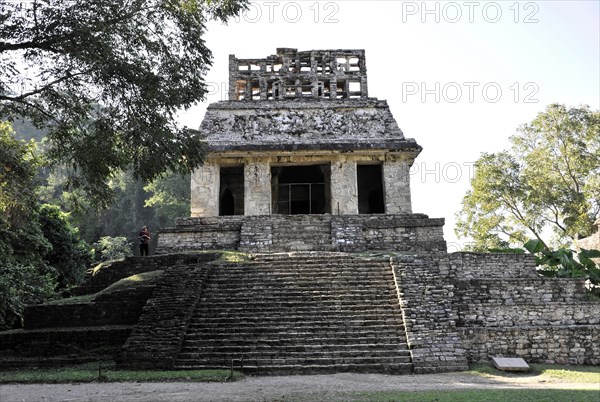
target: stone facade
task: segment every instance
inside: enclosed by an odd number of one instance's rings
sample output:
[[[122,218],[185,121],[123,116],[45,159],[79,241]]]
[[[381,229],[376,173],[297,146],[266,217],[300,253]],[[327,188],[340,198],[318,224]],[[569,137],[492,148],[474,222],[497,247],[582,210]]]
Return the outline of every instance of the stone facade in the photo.
[[[532,255],[460,253],[448,254],[443,236],[444,221],[412,212],[409,169],[422,148],[412,139],[405,139],[385,101],[368,98],[365,53],[360,50],[299,51],[279,48],[277,54],[263,59],[230,59],[230,100],[210,105],[201,126],[209,151],[206,163],[192,174],[191,217],[178,219],[175,227],[161,230],[155,257],[136,257],[101,265],[74,294],[94,294],[123,278],[142,273],[155,279],[136,288],[97,294],[91,303],[31,306],[26,309],[26,330],[0,332],[0,350],[28,354],[30,349],[45,344],[49,353],[60,353],[68,343],[73,350],[109,347],[113,356],[120,349],[120,366],[135,368],[229,368],[233,360],[245,360],[258,372],[323,372],[356,371],[399,373],[430,373],[466,369],[469,362],[486,362],[494,356],[521,357],[532,363],[600,364],[598,303],[588,301],[584,280],[539,278]],[[250,253],[236,263],[225,262],[217,252],[196,254],[196,250],[238,250]],[[593,248],[595,236],[579,242],[581,247]],[[379,249],[369,258],[347,254]]]
[[[597,346],[600,326],[597,312],[600,308],[598,301],[589,301],[584,279],[561,279],[540,277],[535,272],[534,257],[528,254],[513,255],[507,254],[455,253],[449,255],[449,270],[445,280],[453,285],[452,314],[467,357],[470,362],[487,363],[493,356],[521,357],[532,363],[569,364],[600,365],[600,350]]]
[[[365,55],[364,50],[332,50],[299,52],[294,49],[281,48],[275,55],[262,59],[239,59],[232,55],[230,59],[230,99],[209,105],[200,128],[209,150],[206,163],[192,175],[192,217],[208,217],[234,215],[256,216],[275,215],[318,214],[346,215],[382,213],[389,214],[408,214],[412,212],[408,171],[421,149],[414,139],[405,138],[391,113],[386,101],[368,97]],[[224,181],[225,169],[240,169],[241,174]]]
[[[335,251],[358,252],[368,250],[393,250],[426,253],[446,251],[446,244],[443,238],[444,219],[432,219],[422,214],[390,215],[300,215],[284,216],[276,215],[246,216],[232,216],[197,218],[183,218],[178,220],[176,227],[162,230],[156,253],[160,254],[193,250],[228,249],[250,252],[297,251]]]

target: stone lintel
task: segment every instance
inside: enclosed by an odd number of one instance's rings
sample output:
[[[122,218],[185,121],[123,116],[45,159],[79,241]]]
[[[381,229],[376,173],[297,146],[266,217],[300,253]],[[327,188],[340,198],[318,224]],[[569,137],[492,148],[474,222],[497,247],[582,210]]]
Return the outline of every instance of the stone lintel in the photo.
[[[405,152],[414,155],[413,159],[422,151],[422,147],[418,145],[414,139],[384,140],[378,140],[366,139],[363,141],[359,140],[355,141],[340,141],[330,142],[322,141],[316,142],[290,143],[258,142],[246,143],[226,142],[210,141],[208,145],[208,152],[213,153],[238,152],[344,152],[367,152],[371,153],[382,152],[389,152],[396,153]]]
[[[387,149],[362,149],[348,152],[336,150],[272,150],[268,151],[240,150],[225,150],[217,152],[211,152],[207,158],[208,162],[222,166],[237,166],[242,165],[250,161],[269,163],[273,165],[282,164],[295,164],[314,163],[318,164],[331,162],[344,161],[350,161],[358,163],[380,163],[396,161],[404,161],[411,166],[414,160],[420,151],[420,147],[417,149],[393,150]]]

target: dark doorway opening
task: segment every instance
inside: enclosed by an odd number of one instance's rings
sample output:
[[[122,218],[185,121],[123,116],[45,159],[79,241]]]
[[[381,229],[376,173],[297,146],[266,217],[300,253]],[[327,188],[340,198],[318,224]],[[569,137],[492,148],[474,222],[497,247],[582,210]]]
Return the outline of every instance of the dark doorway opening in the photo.
[[[272,167],[272,194],[273,208],[272,210],[274,214],[323,214],[328,212],[328,204],[327,199],[328,189],[326,183],[329,178],[329,165],[311,165],[309,166],[278,166]]]
[[[358,195],[359,211],[360,214],[378,214],[385,213],[385,208],[383,188],[382,165],[357,165],[357,172]]]
[[[219,214],[220,216],[235,215],[244,215],[244,170],[243,166],[238,166],[236,167],[221,167],[220,172]]]

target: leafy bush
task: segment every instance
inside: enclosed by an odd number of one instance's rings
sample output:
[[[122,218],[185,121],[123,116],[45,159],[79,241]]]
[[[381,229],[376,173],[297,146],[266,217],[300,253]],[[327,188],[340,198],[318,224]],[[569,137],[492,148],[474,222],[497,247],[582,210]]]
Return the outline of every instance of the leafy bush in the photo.
[[[103,261],[107,261],[121,259],[133,255],[132,248],[132,244],[124,237],[116,237],[104,236],[95,244],[96,248],[96,259],[100,253],[99,260]]]
[[[596,258],[600,258],[600,250],[588,250],[582,249],[578,252],[568,249],[563,248],[556,250],[550,250],[541,240],[529,240],[524,246],[531,254],[535,255],[538,268],[538,273],[548,277],[571,278],[575,278],[588,279],[597,290],[600,286],[600,266],[591,259]]]
[[[57,284],[54,276],[50,273],[41,275],[36,267],[29,265],[24,265],[17,264],[6,266],[0,266],[0,330],[23,325],[22,324],[24,305],[40,303],[55,296],[55,290]]]
[[[61,290],[70,288],[79,284],[84,280],[85,273],[92,261],[92,251],[90,246],[84,241],[79,238],[78,231],[69,223],[68,214],[61,211],[59,207],[47,204],[41,206],[39,216],[39,220],[43,234],[50,244],[52,248],[45,256],[45,260],[55,270],[58,277],[58,289]]]

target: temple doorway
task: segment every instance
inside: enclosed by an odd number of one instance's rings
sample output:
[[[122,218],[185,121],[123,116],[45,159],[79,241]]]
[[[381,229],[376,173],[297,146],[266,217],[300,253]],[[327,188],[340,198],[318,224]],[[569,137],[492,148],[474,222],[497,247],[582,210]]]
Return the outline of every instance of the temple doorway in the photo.
[[[328,213],[330,209],[328,201],[329,197],[329,165],[309,165],[307,166],[274,166],[271,171],[272,179],[272,214],[321,214]]]
[[[359,214],[381,214],[385,212],[383,187],[382,166],[380,165],[357,165],[358,204]]]
[[[244,215],[244,166],[237,166],[235,167],[221,167],[220,172],[219,212],[219,216],[238,215]]]

